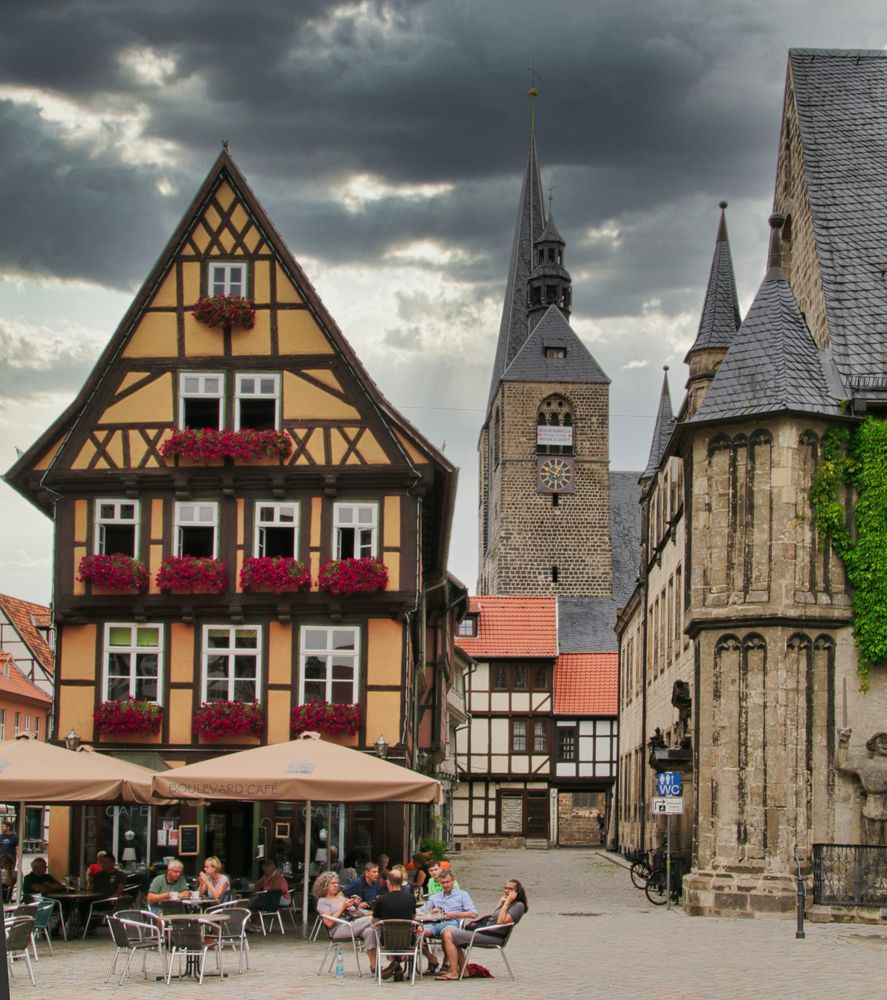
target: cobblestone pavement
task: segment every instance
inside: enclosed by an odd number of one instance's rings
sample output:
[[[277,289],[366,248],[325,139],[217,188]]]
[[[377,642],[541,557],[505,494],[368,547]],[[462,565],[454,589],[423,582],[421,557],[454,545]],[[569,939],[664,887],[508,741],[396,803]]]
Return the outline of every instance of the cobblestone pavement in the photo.
[[[528,889],[531,910],[515,931],[507,950],[518,982],[510,984],[499,954],[486,951],[476,956],[497,978],[466,980],[457,985],[426,978],[412,990],[408,984],[383,983],[382,990],[420,999],[458,993],[472,997],[501,998],[503,991],[522,1000],[557,998],[715,998],[841,998],[845,1000],[882,999],[887,991],[887,927],[807,924],[807,939],[796,941],[794,921],[688,918],[680,911],[651,906],[631,884],[626,870],[592,850],[471,852],[452,862],[461,884],[470,890],[482,913],[495,903],[505,878],[518,877]],[[44,953],[36,968],[38,988],[31,988],[22,963],[16,963],[13,998],[77,998],[103,994],[124,1000],[151,998],[253,996],[274,1000],[313,996],[370,997],[379,989],[369,978],[358,979],[346,952],[346,978],[337,984],[331,976],[316,976],[322,945],[306,943],[290,929],[286,936],[252,937],[251,972],[204,982],[145,983],[139,970],[123,987],[102,984],[113,950],[104,930],[84,942],[58,943],[53,959]],[[159,971],[159,962],[153,955],[148,970]],[[236,968],[230,952],[225,952],[229,970]]]

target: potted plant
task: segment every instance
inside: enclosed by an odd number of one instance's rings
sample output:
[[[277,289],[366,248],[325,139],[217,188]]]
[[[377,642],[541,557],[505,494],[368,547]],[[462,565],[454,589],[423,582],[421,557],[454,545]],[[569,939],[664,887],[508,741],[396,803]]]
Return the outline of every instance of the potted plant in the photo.
[[[310,572],[302,562],[293,558],[283,557],[251,557],[245,559],[240,574],[240,586],[243,591],[252,593],[264,591],[279,594],[287,592],[296,592],[310,589],[311,583]]]
[[[189,556],[167,556],[162,561],[155,581],[159,590],[166,592],[197,593],[223,593],[227,588],[227,579],[225,562],[219,559]]]
[[[93,587],[114,593],[143,592],[148,587],[148,571],[144,562],[124,553],[115,553],[108,555],[98,554],[82,556],[78,568],[78,580],[91,583]]]
[[[221,327],[225,328],[238,327],[245,329],[250,329],[254,327],[256,312],[252,302],[239,296],[219,295],[199,297],[192,308],[192,316],[200,322],[210,327]]]
[[[360,706],[356,704],[336,704],[318,700],[304,703],[293,708],[290,721],[290,729],[295,736],[312,731],[326,733],[330,735],[353,734],[359,731],[362,720]]]
[[[137,734],[156,735],[160,730],[163,718],[163,708],[154,702],[144,699],[136,699],[128,695],[126,698],[108,700],[100,703],[93,714],[95,733],[132,735]]]
[[[265,717],[263,707],[257,702],[244,702],[240,700],[206,701],[194,709],[192,717],[192,734],[206,741],[216,741],[234,736],[261,736],[265,727]]]
[[[350,595],[373,592],[386,589],[388,582],[387,567],[376,557],[364,557],[356,559],[329,560],[320,567],[318,578],[318,589],[337,595]]]
[[[262,458],[286,459],[292,451],[294,441],[285,431],[245,429],[236,431],[207,428],[195,429],[173,429],[159,447],[163,458],[181,458],[206,464],[226,458],[239,462],[246,463]]]

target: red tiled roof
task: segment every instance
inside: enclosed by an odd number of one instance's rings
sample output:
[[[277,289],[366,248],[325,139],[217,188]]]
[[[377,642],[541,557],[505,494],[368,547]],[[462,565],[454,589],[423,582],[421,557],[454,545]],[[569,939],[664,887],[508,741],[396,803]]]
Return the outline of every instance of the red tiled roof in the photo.
[[[51,625],[51,613],[49,608],[43,605],[6,595],[0,594],[0,607],[22,639],[31,651],[35,659],[47,670],[52,672],[54,668],[54,658],[53,651],[37,628],[35,623]]]
[[[558,652],[556,599],[552,597],[524,597],[476,596],[470,598],[469,613],[478,615],[477,637],[456,636],[456,644],[473,657],[526,657],[555,658]]]
[[[618,652],[608,653],[572,653],[559,656],[555,667],[554,678],[554,713],[560,715],[617,715]]]
[[[45,707],[47,710],[52,703],[51,697],[37,687],[24,677],[15,665],[11,654],[0,651],[0,693],[12,696],[45,703]]]

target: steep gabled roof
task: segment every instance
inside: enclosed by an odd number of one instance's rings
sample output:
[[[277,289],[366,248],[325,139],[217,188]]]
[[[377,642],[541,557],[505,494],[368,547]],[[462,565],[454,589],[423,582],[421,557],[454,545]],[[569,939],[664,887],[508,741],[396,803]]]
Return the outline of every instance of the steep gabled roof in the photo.
[[[829,354],[817,348],[781,266],[779,230],[784,220],[779,216],[771,216],[770,267],[751,307],[717,372],[692,422],[729,419],[765,413],[802,412],[830,415],[840,415],[840,383]]]
[[[550,597],[476,596],[470,598],[470,613],[478,615],[476,637],[457,636],[456,645],[475,659],[496,658],[554,658],[558,654],[556,598]]]
[[[52,698],[30,681],[15,667],[12,655],[4,651],[0,651],[0,694],[39,703],[42,710],[48,711],[52,704]]]
[[[674,420],[667,374],[669,366],[665,366],[658,410],[647,465],[640,479],[647,479],[653,476],[658,468],[674,426]]]
[[[884,276],[887,265],[887,52],[795,49],[789,53],[790,91],[794,93],[806,180],[834,361],[846,384],[852,388],[856,380],[874,379],[884,389],[887,365],[887,283]]]
[[[527,281],[533,266],[534,245],[546,222],[534,129],[530,135],[521,193],[514,233],[505,297],[491,379],[488,403],[488,411],[502,376],[528,336]]]
[[[34,657],[46,671],[51,673],[54,668],[54,653],[38,628],[39,625],[48,625],[52,622],[50,609],[46,606],[7,595],[0,594],[0,608]]]
[[[727,231],[725,212],[728,203],[720,202],[721,212],[710,273],[699,326],[696,338],[685,359],[685,364],[694,351],[715,348],[728,348],[741,322],[734,272]]]
[[[639,476],[637,472],[627,471],[609,472],[610,492],[610,533],[613,568],[613,601],[616,607],[623,607],[628,600],[636,584],[640,565],[641,516]],[[615,627],[615,613],[609,628]]]
[[[542,316],[514,359],[501,376],[502,381],[544,381],[609,384],[610,380],[573,330],[558,307],[551,304]],[[548,357],[545,352],[548,347],[562,348],[565,352],[565,358]]]
[[[558,657],[554,673],[554,713],[558,715],[617,715],[618,675],[618,652],[607,653],[585,653],[563,654]]]

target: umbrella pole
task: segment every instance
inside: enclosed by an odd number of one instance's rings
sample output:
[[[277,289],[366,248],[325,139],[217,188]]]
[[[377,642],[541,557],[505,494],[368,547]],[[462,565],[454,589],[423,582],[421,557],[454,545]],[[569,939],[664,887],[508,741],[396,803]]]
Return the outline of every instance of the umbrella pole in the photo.
[[[17,902],[23,902],[23,861],[25,830],[25,813],[26,803],[21,801],[18,805],[18,859]]]
[[[312,810],[312,803],[310,799],[306,801],[305,816],[304,847],[303,872],[303,898],[302,903],[303,937],[308,938],[308,892],[311,824]]]

